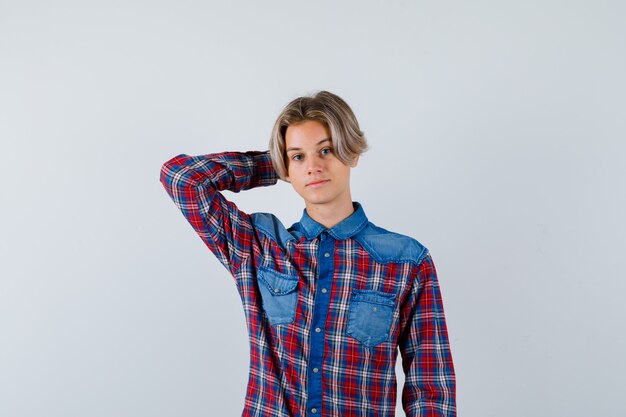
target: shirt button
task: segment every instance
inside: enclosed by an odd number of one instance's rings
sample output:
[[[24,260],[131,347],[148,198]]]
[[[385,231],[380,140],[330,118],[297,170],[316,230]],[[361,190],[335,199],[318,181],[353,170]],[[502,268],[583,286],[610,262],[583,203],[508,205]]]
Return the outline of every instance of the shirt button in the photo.
[[[321,289],[322,293],[326,293],[327,291],[327,289],[325,288],[323,288]]]
[[[316,412],[317,414],[317,409],[316,408],[312,408],[311,411],[311,412],[315,414]]]
[[[316,367],[317,368],[313,368],[313,372],[316,373],[318,373],[319,369]]]
[[[324,254],[324,257],[329,257],[330,255],[328,252]]]
[[[373,310],[375,313],[377,311],[377,307],[373,307],[372,311]]]
[[[320,331],[321,333],[321,328],[317,327],[316,329],[315,327],[315,332],[319,333]]]

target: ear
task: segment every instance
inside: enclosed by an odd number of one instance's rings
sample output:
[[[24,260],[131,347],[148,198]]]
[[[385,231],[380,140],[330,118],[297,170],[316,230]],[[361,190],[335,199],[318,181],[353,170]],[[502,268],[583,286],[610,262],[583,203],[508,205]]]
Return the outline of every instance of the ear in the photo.
[[[291,183],[289,176],[289,161],[288,161],[286,156],[284,156],[283,161],[283,165],[284,169],[285,179],[284,180],[289,183]]]
[[[287,183],[291,183],[291,181],[289,175],[289,171],[287,165],[285,165],[284,179]]]
[[[357,155],[353,160],[351,164],[350,163],[350,167],[354,168],[355,166],[356,168],[359,158],[360,155]]]

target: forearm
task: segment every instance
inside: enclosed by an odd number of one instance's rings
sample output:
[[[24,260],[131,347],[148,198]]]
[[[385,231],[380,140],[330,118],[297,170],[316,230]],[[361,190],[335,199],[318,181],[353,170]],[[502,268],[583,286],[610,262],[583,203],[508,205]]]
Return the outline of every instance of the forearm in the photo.
[[[169,193],[174,188],[196,187],[200,185],[205,185],[217,191],[227,190],[237,192],[255,187],[272,185],[277,182],[278,177],[273,167],[267,151],[250,151],[246,152],[225,152],[193,156],[182,154],[175,156],[162,165],[160,180]]]

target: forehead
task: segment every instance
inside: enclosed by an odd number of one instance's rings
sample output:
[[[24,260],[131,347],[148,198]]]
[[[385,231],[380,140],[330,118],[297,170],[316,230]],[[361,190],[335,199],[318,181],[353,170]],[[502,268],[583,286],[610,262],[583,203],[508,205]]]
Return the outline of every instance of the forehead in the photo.
[[[301,148],[308,147],[314,147],[318,145],[320,141],[331,138],[329,129],[323,123],[313,120],[309,120],[288,126],[285,135],[286,148],[295,147]],[[323,143],[328,145],[328,142]]]

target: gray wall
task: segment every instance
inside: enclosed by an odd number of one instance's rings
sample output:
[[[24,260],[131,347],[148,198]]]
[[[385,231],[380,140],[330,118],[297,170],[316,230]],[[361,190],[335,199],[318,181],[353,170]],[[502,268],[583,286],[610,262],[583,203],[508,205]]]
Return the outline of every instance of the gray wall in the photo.
[[[459,416],[624,416],[626,409],[623,394],[626,359],[623,252],[626,247],[625,139],[626,9],[621,1],[362,1],[282,2],[122,1],[58,2],[0,0],[0,130],[1,146],[0,415],[10,417],[235,416],[241,413],[247,380],[248,344],[243,311],[232,278],[202,243],[167,196],[157,178],[162,162],[179,153],[197,154],[229,150],[266,149],[271,126],[281,107],[294,97],[323,88],[337,93],[351,103],[372,146],[352,175],[352,194],[375,224],[413,236],[429,247],[438,268],[457,373]],[[287,183],[228,196],[246,211],[273,211],[288,225],[299,219],[304,204]],[[398,363],[398,387],[404,380]]]

